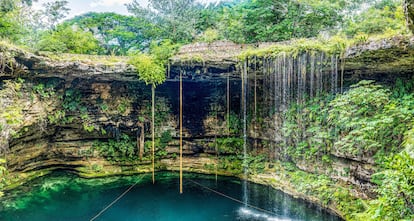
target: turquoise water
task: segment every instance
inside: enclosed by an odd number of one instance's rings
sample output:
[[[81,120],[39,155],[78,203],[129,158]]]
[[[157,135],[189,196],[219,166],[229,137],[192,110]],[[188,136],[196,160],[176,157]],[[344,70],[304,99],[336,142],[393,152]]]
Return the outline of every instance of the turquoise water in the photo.
[[[184,179],[184,194],[179,194],[178,178],[174,173],[158,173],[156,185],[152,184],[151,175],[145,175],[126,177],[118,177],[99,179],[83,179],[71,174],[59,172],[37,179],[18,189],[8,193],[0,204],[0,220],[9,221],[19,220],[32,221],[62,220],[68,221],[89,220],[95,216],[133,184],[139,181],[137,185],[116,203],[95,220],[116,221],[138,220],[149,221],[196,221],[267,220],[272,221],[301,220],[336,221],[340,219],[329,214],[308,203],[293,198],[281,192],[265,186],[248,183],[249,195],[249,204],[268,210],[270,213],[249,209],[236,202],[197,185],[191,181],[195,181],[210,188],[237,199],[242,199],[242,187],[239,179],[220,177],[217,181],[211,176],[204,176],[188,173]]]

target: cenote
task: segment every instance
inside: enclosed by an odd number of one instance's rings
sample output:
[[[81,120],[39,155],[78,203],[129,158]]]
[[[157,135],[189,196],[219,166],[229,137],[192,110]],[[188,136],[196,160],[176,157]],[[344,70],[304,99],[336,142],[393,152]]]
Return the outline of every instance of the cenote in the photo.
[[[7,193],[1,204],[0,220],[29,220],[33,221],[42,220],[90,220],[99,213],[132,185],[137,183],[129,192],[94,220],[179,220],[185,221],[206,220],[224,221],[229,220],[296,220],[335,221],[340,219],[307,202],[293,198],[270,187],[249,183],[249,204],[268,211],[268,213],[245,207],[241,204],[205,188],[205,186],[235,199],[242,199],[242,187],[240,179],[225,177],[220,177],[216,180],[214,176],[191,174],[184,174],[184,193],[179,195],[178,186],[178,177],[176,173],[165,172],[157,174],[157,180],[155,184],[152,183],[150,174],[122,177],[114,177],[94,179],[86,179],[64,172],[56,172],[35,180],[17,189]]]
[[[141,220],[146,221],[228,221],[349,220],[375,221],[414,220],[414,0],[153,0],[104,1],[28,0],[0,0],[0,221],[96,220],[105,221]],[[124,5],[122,15],[115,12]]]

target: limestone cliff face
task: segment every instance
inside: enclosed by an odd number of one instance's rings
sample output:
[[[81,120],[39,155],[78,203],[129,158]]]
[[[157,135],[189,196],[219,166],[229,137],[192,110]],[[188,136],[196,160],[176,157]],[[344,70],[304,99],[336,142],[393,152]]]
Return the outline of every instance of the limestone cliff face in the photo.
[[[149,141],[150,88],[137,80],[134,68],[122,62],[108,64],[90,63],[83,61],[58,61],[14,49],[0,48],[0,80],[12,80],[0,85],[1,133],[0,143],[3,150],[8,149],[7,158],[9,171],[29,172],[47,168],[54,169],[61,168],[79,170],[79,168],[96,165],[113,165],[96,148],[97,143],[119,138],[123,134],[129,135],[135,146],[135,153],[138,159],[138,149],[143,147],[142,140]],[[163,151],[163,162],[171,163],[178,152],[178,119],[179,103],[178,74],[184,73],[184,153],[190,163],[199,168],[208,166],[208,162],[197,161],[199,156],[216,156],[216,139],[230,136],[240,138],[243,115],[242,108],[242,84],[239,63],[233,56],[244,47],[238,45],[221,43],[211,48],[207,44],[203,50],[197,47],[188,47],[172,60],[167,82],[159,86],[156,91],[156,100],[157,106],[156,125],[157,137],[167,134],[172,137]],[[283,97],[282,79],[270,74],[276,64],[269,60],[255,60],[248,64],[248,77],[245,82],[247,109],[247,134],[251,148],[272,158],[283,160],[279,143],[283,140],[280,130],[283,122],[281,114],[287,107]],[[412,62],[414,51],[414,38],[396,38],[375,42],[368,42],[348,49],[344,74],[345,86],[362,79],[376,79],[391,83],[396,76],[411,77],[414,72]],[[333,158],[332,170],[327,171],[324,165],[310,165],[305,161],[295,162],[299,168],[309,172],[325,173],[333,178],[354,184],[362,189],[371,189],[370,176],[375,170],[372,156],[349,156],[333,151],[331,154]],[[185,56],[195,56],[190,53],[213,54],[205,51],[211,51],[221,56],[201,59],[185,59]],[[326,76],[326,83],[319,86],[331,91],[332,71],[330,69],[320,77]],[[138,167],[133,163],[116,163],[126,170]],[[298,87],[290,87],[292,97],[297,102]],[[312,85],[304,77],[302,87],[308,88]],[[17,122],[8,122],[7,114],[12,115],[8,118],[18,118]],[[144,165],[150,162],[144,159],[138,163]],[[396,57],[400,60],[390,60]]]
[[[19,104],[26,104],[21,111],[22,118],[20,124],[13,129],[18,132],[9,137],[10,152],[7,159],[9,169],[19,171],[28,171],[48,167],[65,167],[70,168],[78,165],[82,165],[81,161],[89,157],[99,157],[98,151],[90,151],[94,142],[110,139],[117,139],[120,135],[125,134],[138,141],[141,129],[145,130],[146,140],[149,140],[150,112],[150,89],[142,83],[137,81],[105,81],[86,79],[76,79],[72,80],[41,77],[37,78],[26,79],[18,93],[23,93],[27,99],[16,96]],[[214,152],[214,148],[211,144],[215,137],[223,137],[226,129],[224,121],[224,91],[219,85],[225,85],[224,81],[184,81],[184,88],[188,91],[184,96],[184,147],[186,156],[192,156],[207,152]],[[157,111],[156,122],[157,137],[164,133],[170,134],[173,138],[166,150],[170,153],[177,153],[178,121],[178,81],[168,81],[156,90]],[[237,82],[231,82],[234,89],[232,93],[233,110],[237,112],[239,100]],[[46,95],[33,89],[40,85],[54,84],[50,90],[51,94]],[[6,108],[11,107],[5,103]]]

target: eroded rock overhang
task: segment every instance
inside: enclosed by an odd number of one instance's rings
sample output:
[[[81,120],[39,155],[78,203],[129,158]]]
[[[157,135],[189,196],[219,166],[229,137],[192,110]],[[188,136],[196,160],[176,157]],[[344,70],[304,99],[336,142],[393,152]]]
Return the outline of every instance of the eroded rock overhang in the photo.
[[[83,79],[93,79],[99,81],[137,81],[138,79],[134,68],[125,61],[109,63],[99,62],[93,62],[81,60],[73,61],[54,60],[47,57],[26,52],[17,48],[12,48],[0,47],[0,77],[5,78],[26,77],[56,77],[63,78],[68,81],[78,78]],[[289,44],[289,42],[279,43],[262,43],[254,45],[245,45],[228,42],[215,42],[213,43],[199,43],[183,46],[177,55],[172,58],[168,69],[168,80],[177,80],[180,72],[184,74],[186,80],[206,80],[219,77],[225,77],[240,78],[239,67],[240,62],[238,56],[243,51],[249,48],[264,48],[276,44]],[[376,40],[371,40],[353,45],[347,48],[344,54],[345,64],[344,68],[345,76],[358,75],[393,74],[409,74],[414,73],[414,36],[395,36],[393,37]]]

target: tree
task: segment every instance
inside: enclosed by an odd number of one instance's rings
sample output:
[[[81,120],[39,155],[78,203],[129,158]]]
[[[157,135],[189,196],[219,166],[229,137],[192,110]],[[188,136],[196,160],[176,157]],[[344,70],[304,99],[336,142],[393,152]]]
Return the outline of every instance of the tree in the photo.
[[[136,0],[132,1],[134,2],[127,4],[128,11],[140,18],[145,19],[146,22],[154,24],[160,28],[160,34],[163,39],[170,39],[176,43],[182,43],[191,42],[197,34],[196,26],[199,16],[199,12],[202,7],[194,0],[150,0],[148,7],[144,7]]]
[[[44,4],[42,10],[36,10],[31,7],[31,1],[5,0],[0,0],[0,37],[5,37],[17,44],[21,44],[33,48],[38,43],[43,32],[44,32],[48,29],[54,29],[59,21],[64,18],[69,10],[66,6],[68,1],[58,0]]]
[[[254,1],[249,1],[242,6],[245,16],[243,19],[246,39],[247,42],[270,41],[276,41],[287,40],[292,38],[311,37],[317,36],[321,31],[325,31],[335,27],[342,18],[340,11],[342,9],[337,1],[321,0],[323,1],[305,0],[296,1],[294,0],[284,0],[280,1],[272,0],[258,0]]]
[[[161,64],[165,67],[168,63],[168,59],[171,57],[178,51],[179,45],[175,44],[169,39],[165,39],[165,40],[158,42],[158,43],[153,41],[150,45],[150,54],[153,55],[157,63]]]
[[[10,12],[16,10],[25,6],[31,6],[33,1],[31,0],[0,0],[0,12],[4,13],[6,12]]]
[[[129,62],[130,64],[134,65],[137,70],[138,74],[140,80],[144,81],[147,85],[151,85],[152,99],[152,106],[151,110],[152,114],[151,126],[152,140],[152,162],[153,166],[152,170],[152,174],[153,184],[155,181],[155,139],[155,90],[156,86],[162,83],[166,80],[165,69],[162,64],[156,62],[155,58],[151,56],[143,54],[139,54],[132,56]]]
[[[59,21],[64,18],[65,18],[68,13],[71,9],[67,8],[68,1],[64,0],[57,0],[53,2],[48,2],[44,4],[43,3],[44,9],[42,13],[46,21],[46,26],[50,29],[54,29]]]
[[[233,41],[237,43],[245,43],[246,39],[244,31],[243,16],[243,9],[240,7],[224,7],[222,10],[222,18],[221,16],[220,21],[217,25],[218,30],[222,34],[225,39]]]
[[[364,11],[347,20],[344,26],[344,30],[347,35],[352,37],[359,33],[372,34],[379,34],[387,32],[391,30],[405,30],[405,26],[403,9],[398,1],[392,1],[382,0],[384,1],[379,1],[372,5]]]
[[[102,53],[107,54],[126,55],[129,51],[138,50],[142,51],[147,50],[151,41],[158,40],[157,27],[153,24],[145,22],[144,20],[136,17],[121,15],[114,13],[99,13],[92,12],[85,14],[64,22],[67,25],[75,25],[83,30],[87,30],[93,34],[98,39],[99,43],[104,50]]]
[[[13,41],[17,41],[22,38],[22,37],[26,32],[24,25],[25,21],[23,17],[21,16],[23,11],[28,7],[31,6],[32,0],[0,0],[0,37],[7,38]]]
[[[53,31],[47,31],[41,38],[37,46],[38,51],[39,50],[57,52],[71,53],[82,54],[94,53],[99,50],[98,42],[90,32],[81,31],[76,27],[65,25],[60,25]]]

